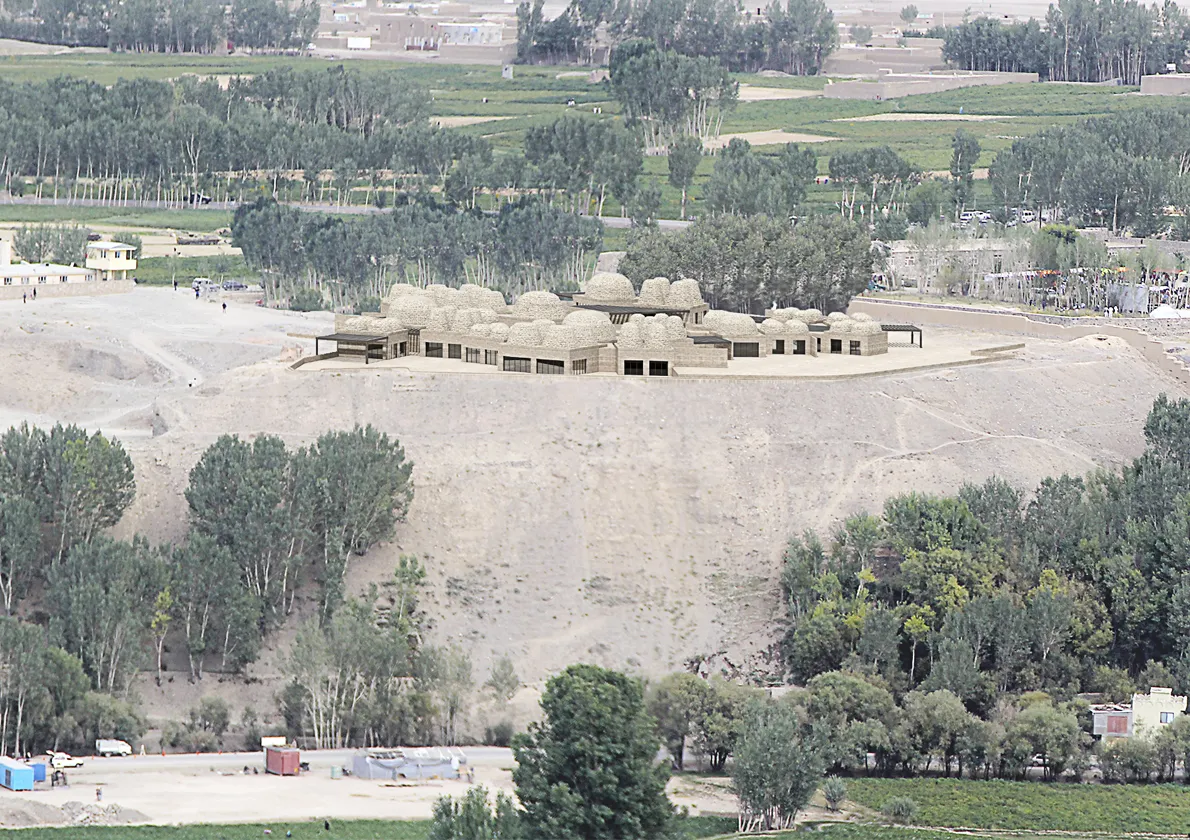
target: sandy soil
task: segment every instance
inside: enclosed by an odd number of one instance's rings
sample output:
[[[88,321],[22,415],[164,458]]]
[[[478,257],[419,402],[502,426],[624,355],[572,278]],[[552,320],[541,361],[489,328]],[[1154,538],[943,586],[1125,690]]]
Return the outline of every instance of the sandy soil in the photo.
[[[226,255],[238,255],[243,252],[225,240],[215,245],[178,245],[176,239],[177,231],[156,229],[160,232],[149,232],[142,228],[119,226],[88,224],[89,229],[106,237],[117,241],[121,240],[121,234],[135,234],[142,239],[142,257],[154,257],[173,256],[188,257]],[[22,223],[0,222],[0,231],[5,231],[5,238],[11,241],[10,232],[22,227]]]
[[[4,38],[0,38],[0,55],[7,56],[42,55],[79,54],[91,53],[96,54],[107,53],[107,49],[87,47],[72,47],[23,41]]]
[[[82,768],[68,772],[70,787],[15,794],[6,791],[0,801],[0,827],[81,823],[75,815],[87,801],[87,811],[96,812],[95,790],[102,789],[104,819],[89,818],[90,823],[217,823],[260,822],[284,825],[314,819],[423,819],[431,817],[434,803],[442,795],[463,796],[470,784],[463,780],[380,781],[351,778],[331,779],[331,766],[350,766],[351,751],[303,752],[302,759],[310,763],[310,772],[292,778],[265,775],[261,753],[205,755],[138,756],[120,759],[87,759]],[[682,776],[671,779],[667,788],[674,803],[688,808],[692,814],[735,814],[737,805],[729,778]],[[461,748],[478,784],[484,785],[493,796],[497,791],[514,792],[511,775],[514,763],[509,749]],[[245,767],[257,769],[258,773],[243,773]]]
[[[882,113],[858,117],[833,119],[832,122],[924,122],[947,121],[999,121],[1017,119],[1013,116],[981,115],[934,113]]]
[[[839,138],[803,133],[793,133],[780,129],[767,130],[726,134],[722,134],[718,137],[705,141],[704,146],[709,151],[717,150],[726,147],[733,138],[742,138],[754,146],[773,145],[789,143],[820,143],[833,141]]]
[[[740,102],[751,102],[794,99],[821,96],[821,91],[815,90],[769,87],[746,84],[740,84],[738,98]]]
[[[378,369],[317,373],[293,371],[278,357],[313,343],[292,336],[330,331],[330,318],[231,305],[227,311],[168,290],[139,289],[128,296],[0,304],[0,325],[9,359],[0,371],[0,423],[69,421],[103,429],[124,439],[137,465],[138,497],[118,533],[144,532],[153,540],[177,540],[185,531],[185,477],[205,447],[223,432],[280,434],[296,447],[328,429],[369,422],[400,439],[413,463],[416,496],[395,541],[354,560],[348,579],[353,592],[388,577],[399,553],[421,554],[430,570],[429,614],[438,616],[431,639],[466,645],[481,676],[498,656],[510,654],[528,688],[522,710],[532,710],[532,687],[564,665],[582,659],[641,673],[663,673],[698,655],[729,671],[766,670],[781,608],[776,583],[781,550],[789,535],[812,527],[824,532],[850,512],[878,509],[887,495],[912,489],[947,492],[995,473],[1026,489],[1047,475],[1118,464],[1141,451],[1143,418],[1157,393],[1180,390],[1130,350],[1103,344],[1028,340],[1020,357],[986,364],[837,381],[628,380],[602,377],[464,376]],[[237,701],[267,709],[280,680],[279,662],[297,620],[269,643]],[[175,715],[207,691],[223,691],[211,677],[202,691],[171,670],[172,683],[144,693],[150,715]],[[984,344],[1006,344],[1021,338],[978,336]],[[950,331],[927,329],[926,347]]]

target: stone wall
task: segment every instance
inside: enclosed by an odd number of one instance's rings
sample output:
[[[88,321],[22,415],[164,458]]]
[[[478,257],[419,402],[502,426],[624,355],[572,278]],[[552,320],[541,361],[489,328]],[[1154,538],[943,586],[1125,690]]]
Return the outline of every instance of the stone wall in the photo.
[[[0,300],[20,300],[23,294],[28,294],[31,300],[33,291],[37,289],[37,298],[41,299],[124,293],[132,291],[136,284],[130,280],[95,281],[64,283],[55,283],[0,286]]]
[[[1109,324],[1077,325],[1069,326],[1043,322],[1023,314],[1004,313],[971,307],[957,307],[927,304],[898,303],[868,298],[852,300],[848,313],[864,312],[883,322],[892,323],[934,324],[968,329],[972,331],[1017,334],[1039,338],[1066,341],[1090,335],[1106,335],[1118,337],[1126,341],[1148,361],[1186,388],[1190,388],[1190,369],[1176,357],[1167,352],[1162,344],[1136,329]]]

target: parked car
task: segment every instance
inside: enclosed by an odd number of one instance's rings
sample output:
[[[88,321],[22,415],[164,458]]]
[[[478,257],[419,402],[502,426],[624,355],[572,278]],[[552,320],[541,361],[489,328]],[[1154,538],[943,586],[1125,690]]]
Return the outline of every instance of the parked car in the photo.
[[[102,757],[115,756],[132,756],[132,747],[128,742],[116,739],[100,739],[95,741],[95,750],[97,755]]]
[[[68,754],[63,752],[47,751],[48,758],[50,766],[54,769],[66,769],[79,768],[83,767],[83,761]]]
[[[226,291],[240,291],[245,290],[249,287],[245,283],[234,280],[225,280],[222,284],[222,289]]]

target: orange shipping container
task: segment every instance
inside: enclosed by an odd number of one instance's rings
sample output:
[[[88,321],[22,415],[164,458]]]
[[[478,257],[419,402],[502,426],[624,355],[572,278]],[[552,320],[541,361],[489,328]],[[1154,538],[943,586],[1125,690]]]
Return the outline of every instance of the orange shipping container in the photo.
[[[265,753],[266,773],[285,776],[290,775],[298,775],[300,767],[300,751],[293,747],[267,747]]]

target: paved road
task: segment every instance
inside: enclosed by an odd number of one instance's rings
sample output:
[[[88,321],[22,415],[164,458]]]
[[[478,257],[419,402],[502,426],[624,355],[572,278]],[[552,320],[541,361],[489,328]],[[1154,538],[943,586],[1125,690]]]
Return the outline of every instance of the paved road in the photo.
[[[0,205],[52,206],[77,207],[97,207],[179,211],[189,209],[207,209],[233,211],[240,205],[236,202],[215,201],[197,208],[192,208],[188,203],[150,200],[130,200],[115,202],[96,199],[53,200],[53,198],[19,197],[6,197],[0,201]],[[368,215],[385,212],[379,208],[369,205],[339,205],[328,203],[301,203],[285,202],[303,211],[355,215]],[[601,216],[600,220],[608,228],[626,229],[632,226],[629,218]],[[662,230],[678,230],[689,226],[690,222],[682,220],[660,219],[657,223]]]
[[[83,771],[124,772],[150,772],[169,769],[202,768],[233,769],[245,766],[254,767],[263,766],[264,757],[262,752],[237,752],[233,753],[148,755],[117,758],[81,757],[84,762]],[[453,748],[454,753],[463,755],[472,764],[478,766],[509,767],[513,761],[511,749],[479,746],[471,747]],[[328,768],[332,766],[350,766],[355,749],[340,750],[308,750],[301,753],[302,760],[310,763],[312,768]],[[68,774],[78,773],[77,769],[67,771]]]

